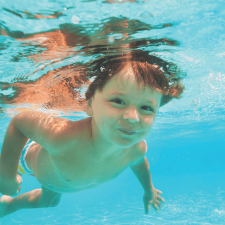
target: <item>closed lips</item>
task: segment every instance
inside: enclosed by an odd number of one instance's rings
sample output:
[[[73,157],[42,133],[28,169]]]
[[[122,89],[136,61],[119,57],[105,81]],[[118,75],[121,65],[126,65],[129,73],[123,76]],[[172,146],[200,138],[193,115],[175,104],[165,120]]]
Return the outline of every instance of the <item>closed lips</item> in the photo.
[[[133,135],[137,133],[136,131],[127,130],[123,129],[118,129],[123,133],[129,135]]]

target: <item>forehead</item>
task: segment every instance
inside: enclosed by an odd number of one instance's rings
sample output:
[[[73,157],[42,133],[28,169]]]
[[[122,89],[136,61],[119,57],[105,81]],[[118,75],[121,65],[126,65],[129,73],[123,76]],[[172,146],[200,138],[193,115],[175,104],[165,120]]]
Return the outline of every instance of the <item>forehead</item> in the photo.
[[[152,98],[156,100],[154,101],[158,101],[161,97],[161,93],[153,87],[149,87],[149,86],[144,84],[143,80],[138,81],[135,75],[135,72],[132,67],[131,64],[127,63],[127,65],[110,79],[103,88],[102,93],[108,95],[112,95],[117,94],[128,95],[134,99],[138,100],[145,98],[147,99]]]
[[[144,89],[145,85],[146,86],[142,80],[138,81],[134,71],[132,67],[131,63],[127,62],[125,66],[108,81],[103,89],[107,89],[111,87],[111,88],[113,87],[118,89],[125,90],[130,88],[139,89]]]

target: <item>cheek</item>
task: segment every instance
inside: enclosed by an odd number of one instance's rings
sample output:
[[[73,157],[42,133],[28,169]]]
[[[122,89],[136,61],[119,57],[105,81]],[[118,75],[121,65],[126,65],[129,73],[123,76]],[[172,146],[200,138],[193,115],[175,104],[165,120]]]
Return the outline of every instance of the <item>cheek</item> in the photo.
[[[145,126],[149,126],[147,127],[152,126],[153,126],[154,118],[156,117],[146,117],[145,119],[144,117],[144,121],[143,119]]]
[[[97,116],[99,123],[104,124],[109,124],[107,125],[118,123],[118,113],[111,109],[112,108],[106,107],[102,107],[99,111],[98,109],[98,114]]]
[[[118,125],[121,125],[122,123],[121,119],[118,120]]]

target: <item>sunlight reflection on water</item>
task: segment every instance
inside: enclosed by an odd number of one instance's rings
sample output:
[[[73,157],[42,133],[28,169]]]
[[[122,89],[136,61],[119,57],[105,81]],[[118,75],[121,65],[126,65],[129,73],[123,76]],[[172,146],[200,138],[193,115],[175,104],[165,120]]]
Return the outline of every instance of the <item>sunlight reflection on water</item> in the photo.
[[[51,113],[57,116],[63,116],[75,120],[85,117],[84,108],[84,90],[87,86],[81,72],[82,68],[79,63],[85,63],[92,59],[104,56],[111,52],[116,53],[119,45],[123,47],[131,43],[134,49],[143,49],[178,64],[189,75],[183,80],[186,87],[183,98],[173,101],[161,108],[153,130],[148,139],[150,147],[153,141],[158,141],[150,158],[152,168],[156,169],[155,174],[178,174],[182,169],[192,177],[194,168],[199,172],[203,167],[208,179],[208,170],[224,170],[223,156],[224,142],[219,146],[214,145],[224,138],[225,91],[224,50],[224,1],[191,1],[167,0],[160,2],[156,0],[109,0],[75,1],[51,1],[41,0],[32,5],[29,1],[4,1],[0,2],[0,95],[1,141],[11,117],[20,111],[29,110],[38,110]],[[152,224],[156,225],[187,224],[205,225],[210,224],[223,225],[225,220],[224,189],[223,173],[217,180],[204,183],[200,177],[183,181],[182,176],[171,179],[166,176],[160,182],[157,178],[153,180],[163,188],[166,202],[159,214],[152,211],[148,216],[144,216],[142,201],[142,190],[132,183],[124,184],[122,179],[112,186],[99,191],[80,193],[65,198],[57,208],[18,212],[2,219],[1,224],[38,224],[104,224],[111,225],[120,224],[135,225]],[[211,140],[210,144],[194,146],[197,141],[203,143]],[[184,148],[193,141],[192,149]],[[159,157],[160,150],[164,158]],[[199,182],[199,187],[194,185]]]

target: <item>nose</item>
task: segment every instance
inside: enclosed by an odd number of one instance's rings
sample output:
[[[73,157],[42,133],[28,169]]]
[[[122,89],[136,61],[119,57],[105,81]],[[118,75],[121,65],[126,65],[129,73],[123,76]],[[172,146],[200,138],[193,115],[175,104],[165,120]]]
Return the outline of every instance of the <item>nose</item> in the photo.
[[[138,112],[136,108],[137,107],[129,107],[126,111],[123,116],[123,119],[132,123],[139,122],[139,117]]]

